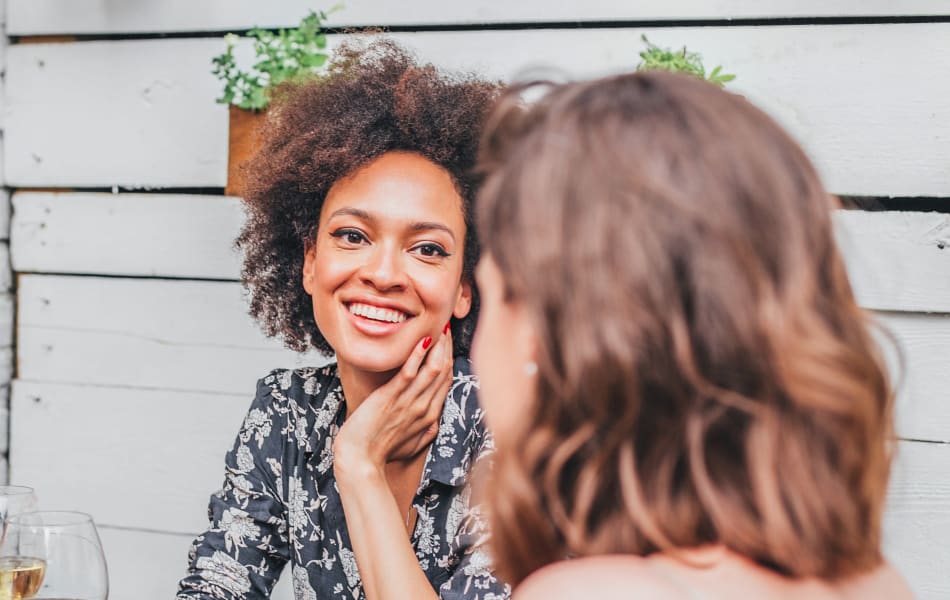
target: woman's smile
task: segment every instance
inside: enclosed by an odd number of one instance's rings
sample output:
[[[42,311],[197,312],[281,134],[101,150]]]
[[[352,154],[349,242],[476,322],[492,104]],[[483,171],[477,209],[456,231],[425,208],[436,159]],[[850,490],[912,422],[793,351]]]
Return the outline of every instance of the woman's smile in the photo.
[[[406,323],[414,317],[406,311],[369,302],[355,302],[344,303],[344,307],[348,312],[354,328],[364,335],[375,337],[389,336],[401,330]]]

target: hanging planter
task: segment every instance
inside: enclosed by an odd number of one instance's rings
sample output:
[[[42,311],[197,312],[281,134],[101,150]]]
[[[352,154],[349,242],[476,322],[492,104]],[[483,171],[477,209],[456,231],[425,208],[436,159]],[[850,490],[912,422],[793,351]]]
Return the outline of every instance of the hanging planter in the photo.
[[[229,109],[228,169],[225,191],[226,195],[239,196],[243,195],[246,163],[257,152],[260,129],[265,119],[265,110],[254,111],[231,105]]]
[[[226,51],[212,60],[213,72],[224,84],[222,95],[216,102],[229,105],[229,136],[228,179],[225,190],[228,195],[241,195],[243,191],[244,167],[256,151],[260,128],[265,120],[264,114],[271,98],[271,90],[283,82],[318,77],[328,59],[326,35],[321,30],[327,16],[342,7],[338,5],[327,11],[311,11],[296,28],[273,31],[257,28],[250,30],[247,36],[253,40],[255,62],[249,71],[238,68],[234,48],[240,38],[232,33],[225,36]]]

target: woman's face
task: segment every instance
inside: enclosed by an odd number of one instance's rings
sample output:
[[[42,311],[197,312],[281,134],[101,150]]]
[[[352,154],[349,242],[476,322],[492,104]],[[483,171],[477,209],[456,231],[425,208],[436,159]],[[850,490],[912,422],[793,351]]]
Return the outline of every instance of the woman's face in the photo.
[[[521,302],[513,299],[506,300],[502,275],[491,255],[484,253],[476,269],[476,278],[479,287],[481,302],[478,321],[472,347],[472,357],[474,369],[480,380],[479,398],[484,409],[487,422],[494,434],[500,448],[519,441],[518,424],[525,422],[528,407],[534,402],[536,393],[536,337],[533,323]]]
[[[358,370],[380,373],[400,368],[417,342],[428,335],[436,339],[452,316],[463,318],[471,307],[471,286],[461,281],[466,230],[462,200],[448,171],[417,154],[390,151],[332,186],[323,205],[315,242],[305,254],[303,285],[312,298],[315,321],[341,363]]]

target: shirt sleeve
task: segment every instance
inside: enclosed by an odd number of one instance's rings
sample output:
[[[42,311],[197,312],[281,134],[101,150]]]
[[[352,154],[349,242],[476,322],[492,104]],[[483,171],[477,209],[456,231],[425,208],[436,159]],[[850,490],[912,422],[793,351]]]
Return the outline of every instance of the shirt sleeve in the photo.
[[[233,446],[226,456],[223,488],[211,496],[208,510],[210,527],[194,541],[189,552],[187,576],[179,583],[178,599],[227,600],[256,600],[268,598],[290,554],[282,488],[281,463],[286,444],[281,425],[285,412],[273,396],[272,388],[261,380],[258,384],[257,393]]]
[[[449,579],[439,587],[439,597],[443,600],[509,600],[511,593],[510,586],[500,580],[494,572],[492,560],[487,545],[489,534],[487,526],[477,506],[470,506],[461,522],[453,544],[459,551],[461,558],[450,574]]]

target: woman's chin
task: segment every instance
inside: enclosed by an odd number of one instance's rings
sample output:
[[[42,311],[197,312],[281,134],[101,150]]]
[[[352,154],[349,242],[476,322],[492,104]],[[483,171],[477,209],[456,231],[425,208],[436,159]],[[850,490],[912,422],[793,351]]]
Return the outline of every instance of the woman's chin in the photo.
[[[368,373],[381,374],[390,373],[399,370],[408,358],[408,353],[403,356],[394,353],[389,349],[385,356],[381,356],[379,352],[375,352],[368,350],[364,352],[355,352],[343,354],[337,352],[336,356],[339,363],[344,363],[351,369]]]

